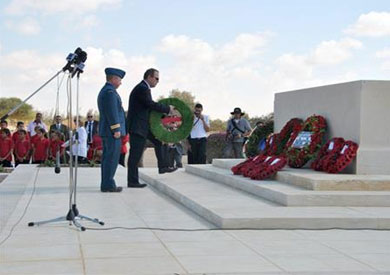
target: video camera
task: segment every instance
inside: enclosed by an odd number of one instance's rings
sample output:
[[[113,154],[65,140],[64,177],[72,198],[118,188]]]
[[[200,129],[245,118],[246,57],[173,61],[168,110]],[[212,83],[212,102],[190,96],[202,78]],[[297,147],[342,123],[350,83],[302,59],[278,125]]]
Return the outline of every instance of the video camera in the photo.
[[[72,77],[78,72],[78,73],[82,73],[85,66],[84,62],[86,61],[87,57],[87,53],[84,51],[79,47],[73,52],[75,53],[69,53],[67,57],[66,56],[67,63],[62,70],[63,72],[68,71],[70,72]]]

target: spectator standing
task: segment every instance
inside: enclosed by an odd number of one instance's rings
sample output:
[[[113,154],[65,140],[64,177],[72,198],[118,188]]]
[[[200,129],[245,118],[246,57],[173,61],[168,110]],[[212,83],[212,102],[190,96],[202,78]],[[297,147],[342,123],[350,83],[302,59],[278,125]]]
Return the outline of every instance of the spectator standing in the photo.
[[[8,128],[3,128],[1,129],[0,130],[0,164],[4,167],[12,167],[11,160],[12,162],[12,154],[14,145],[11,137],[10,136],[10,132]]]
[[[27,138],[27,132],[23,129],[19,129],[18,132],[17,139],[14,144],[14,151],[15,167],[16,167],[20,164],[29,164],[30,160],[30,151],[31,147],[30,142]]]
[[[188,145],[188,164],[206,164],[206,155],[207,133],[210,128],[209,116],[202,114],[203,110],[202,104],[196,103],[194,111],[194,117],[193,126],[190,135],[188,139],[189,144]]]
[[[12,139],[15,145],[18,140],[19,132],[19,130],[25,130],[24,126],[24,122],[22,121],[18,121],[17,124],[17,128],[15,132],[14,132],[12,136]],[[29,140],[29,136],[27,135],[27,131],[26,133],[26,139]]]
[[[91,146],[93,141],[93,137],[98,131],[98,126],[99,122],[96,120],[94,120],[94,118],[93,114],[89,112],[87,115],[87,121],[86,121],[84,126],[87,132],[87,142],[88,146]]]
[[[227,158],[231,157],[233,152],[233,158],[243,158],[243,146],[246,139],[250,134],[252,130],[250,126],[249,121],[242,117],[246,113],[242,113],[241,108],[236,107],[233,112],[231,112],[232,117],[227,123],[226,138],[227,136],[227,144],[224,150],[224,157]]]
[[[50,135],[50,140],[49,155],[49,159],[53,161],[56,161],[57,153],[58,151],[60,154],[60,161],[64,162],[64,149],[62,145],[64,144],[64,141],[60,138],[62,137],[62,133],[56,130],[53,130]]]
[[[38,164],[43,163],[48,159],[49,141],[50,140],[45,137],[46,131],[42,128],[37,128],[33,131],[36,133],[33,138],[31,142],[32,152],[32,163],[34,164]]]
[[[36,117],[34,121],[30,122],[27,127],[27,131],[31,138],[32,137],[36,135],[35,128],[38,126],[43,129],[47,132],[47,127],[43,121],[42,120],[42,113],[38,113],[40,112],[36,113]]]
[[[56,115],[54,124],[51,125],[50,128],[49,132],[52,133],[53,131],[57,131],[61,140],[66,141],[69,139],[69,131],[68,127],[64,124],[62,123],[62,119],[61,115]]]

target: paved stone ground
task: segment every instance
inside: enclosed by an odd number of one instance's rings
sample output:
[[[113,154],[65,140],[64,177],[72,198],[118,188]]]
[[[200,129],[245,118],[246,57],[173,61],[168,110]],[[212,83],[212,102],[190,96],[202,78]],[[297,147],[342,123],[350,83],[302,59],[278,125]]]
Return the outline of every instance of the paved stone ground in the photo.
[[[0,246],[0,274],[198,274],[240,274],[244,275],[263,274],[390,274],[390,231],[352,230],[325,230],[321,231],[301,230],[285,230],[181,232],[152,230],[131,230],[121,229],[97,231],[88,229],[84,233],[64,222],[33,227],[27,227],[28,222],[49,219],[64,215],[68,209],[68,174],[65,169],[57,176],[52,169],[45,168],[39,170],[36,181],[34,176],[28,176],[24,191],[2,229],[0,236],[1,243],[22,215],[34,189],[34,180],[36,185],[35,193],[25,215],[6,242]],[[205,229],[214,227],[191,212],[149,187],[144,189],[126,189],[121,194],[99,193],[100,170],[96,168],[80,168],[78,176],[78,207],[81,214],[102,219],[106,226],[100,226],[90,222],[82,222],[83,226],[105,229],[118,226],[123,227],[159,227],[164,228]],[[0,184],[1,201],[13,195],[12,188],[7,188],[13,183],[6,180]],[[118,185],[125,186],[126,172],[125,168],[119,168],[116,177]]]

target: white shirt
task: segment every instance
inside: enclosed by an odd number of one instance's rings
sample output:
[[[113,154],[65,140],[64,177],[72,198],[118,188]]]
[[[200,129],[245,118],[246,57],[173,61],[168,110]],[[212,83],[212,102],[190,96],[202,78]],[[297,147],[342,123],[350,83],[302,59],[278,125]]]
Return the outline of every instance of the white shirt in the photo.
[[[194,123],[190,136],[192,138],[202,138],[207,137],[207,133],[205,129],[204,128],[203,122],[200,118],[199,121],[198,121],[198,117],[195,116],[194,118],[193,125]],[[207,115],[203,115],[204,119],[205,122],[208,127],[210,127],[209,118]],[[196,122],[197,120],[198,122]]]
[[[87,133],[84,127],[81,127],[77,129],[78,137],[79,144],[77,146],[75,137],[74,135],[72,139],[73,143],[72,148],[72,153],[75,157],[75,155],[82,157],[87,157]],[[68,146],[69,145],[69,141],[68,141],[64,143],[64,146]]]
[[[47,132],[47,126],[41,121],[40,123],[36,123],[35,120],[31,122],[30,122],[27,127],[27,132],[31,133],[30,134],[30,136],[32,136],[36,135],[35,128],[36,126],[40,126],[42,128]]]

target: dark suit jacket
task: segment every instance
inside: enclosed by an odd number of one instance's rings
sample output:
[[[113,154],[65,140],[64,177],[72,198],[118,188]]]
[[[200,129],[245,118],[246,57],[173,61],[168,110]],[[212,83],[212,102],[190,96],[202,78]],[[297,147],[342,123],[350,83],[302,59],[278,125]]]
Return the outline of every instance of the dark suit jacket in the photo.
[[[99,121],[94,120],[93,122],[92,129],[92,138],[96,133],[97,135],[97,132]],[[91,135],[90,134],[88,131],[88,125],[89,121],[87,120],[84,125],[85,130],[86,129],[88,136],[88,143],[90,143],[93,141],[91,140],[90,139]]]
[[[53,131],[59,131],[64,135],[64,139],[67,140],[68,140],[69,136],[69,130],[67,126],[63,124],[60,125],[60,129],[57,129],[57,128],[56,124],[52,124],[49,129],[49,133],[51,133]]]
[[[128,125],[127,126],[128,131],[130,134],[137,134],[145,138],[147,137],[149,130],[149,119],[150,111],[153,110],[163,113],[169,113],[170,109],[169,106],[155,102],[152,98],[150,89],[145,81],[141,81],[138,85],[135,86],[130,95],[129,100],[129,106],[127,120]]]

